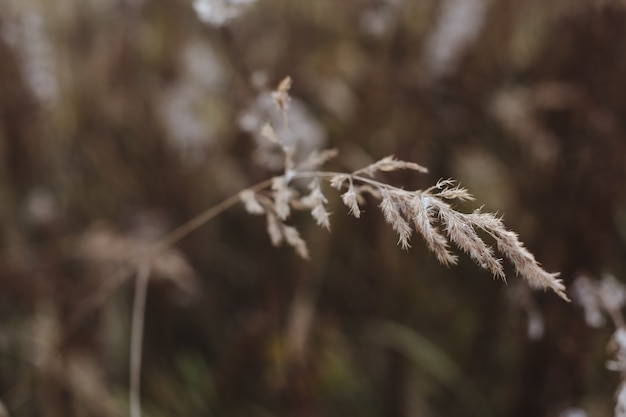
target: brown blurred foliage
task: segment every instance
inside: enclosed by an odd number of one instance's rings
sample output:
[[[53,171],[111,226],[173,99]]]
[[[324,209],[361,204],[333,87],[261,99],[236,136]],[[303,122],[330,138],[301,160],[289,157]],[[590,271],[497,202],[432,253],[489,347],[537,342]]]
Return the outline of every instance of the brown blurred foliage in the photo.
[[[618,1],[460,0],[318,0],[314,1],[260,0],[235,8],[239,15],[219,26],[201,20],[191,0],[0,0],[0,398],[10,416],[111,416],[127,414],[132,275],[123,260],[203,210],[276,172],[270,155],[253,133],[263,112],[262,94],[288,74],[294,79],[292,106],[299,111],[291,126],[306,148],[337,147],[341,153],[333,168],[350,171],[390,154],[428,166],[429,175],[397,174],[389,179],[410,188],[426,187],[447,176],[459,180],[488,209],[500,213],[542,263],[569,283],[579,274],[626,276],[626,139],[626,43],[626,7]],[[163,254],[148,287],[141,393],[145,415],[366,416],[555,416],[578,406],[593,417],[611,414],[618,377],[603,368],[610,329],[588,329],[580,308],[549,294],[527,294],[510,272],[508,285],[491,280],[465,257],[454,269],[441,268],[419,240],[408,253],[402,252],[374,206],[356,221],[335,200],[331,233],[318,229],[306,215],[293,220],[311,245],[312,262],[301,261],[288,249],[271,248],[263,222],[234,207]],[[543,326],[543,338],[527,337],[530,310]]]

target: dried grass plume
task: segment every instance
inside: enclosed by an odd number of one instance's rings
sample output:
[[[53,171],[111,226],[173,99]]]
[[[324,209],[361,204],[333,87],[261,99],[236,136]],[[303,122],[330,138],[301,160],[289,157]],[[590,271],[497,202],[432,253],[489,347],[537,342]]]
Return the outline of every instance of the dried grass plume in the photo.
[[[399,160],[389,156],[351,173],[343,173],[322,171],[320,167],[337,153],[333,150],[313,153],[303,161],[293,161],[293,153],[268,122],[262,129],[262,136],[281,146],[285,154],[285,173],[272,179],[270,189],[253,192],[249,190],[243,191],[240,196],[248,212],[266,216],[268,232],[273,245],[285,243],[293,247],[300,256],[308,259],[309,253],[305,242],[294,227],[287,223],[292,210],[308,210],[319,225],[330,230],[330,215],[322,184],[324,180],[341,193],[341,198],[351,215],[359,219],[366,193],[378,200],[380,209],[386,221],[398,235],[398,244],[405,250],[410,248],[413,234],[419,234],[441,264],[448,266],[456,264],[459,258],[452,251],[453,245],[470,256],[478,266],[491,272],[494,277],[505,279],[502,256],[510,261],[518,275],[524,278],[532,288],[551,289],[560,297],[569,302],[564,285],[556,273],[550,273],[544,270],[519,239],[517,234],[504,226],[501,218],[478,209],[470,213],[460,212],[453,204],[474,199],[470,193],[452,180],[442,180],[430,188],[410,191],[376,180],[377,173],[409,169],[421,173],[428,172],[426,168],[416,163]],[[279,109],[283,112],[289,100],[288,92],[291,85],[291,80],[288,76],[280,83],[273,96]],[[489,245],[480,235],[490,237],[493,243]],[[303,189],[309,190],[304,196]]]

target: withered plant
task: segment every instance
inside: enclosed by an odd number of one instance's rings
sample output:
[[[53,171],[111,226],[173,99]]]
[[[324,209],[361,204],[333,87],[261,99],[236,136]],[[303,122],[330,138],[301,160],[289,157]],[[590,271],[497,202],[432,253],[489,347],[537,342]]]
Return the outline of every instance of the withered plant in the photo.
[[[294,161],[295,149],[281,138],[270,124],[266,122],[261,132],[264,137],[281,148],[285,156],[284,173],[271,179],[271,183],[244,190],[239,195],[249,213],[266,216],[268,232],[273,245],[288,244],[304,259],[310,258],[307,246],[295,227],[287,222],[292,210],[309,210],[317,224],[330,230],[330,215],[322,183],[327,182],[341,193],[341,197],[350,214],[359,219],[366,194],[379,202],[379,207],[386,221],[398,235],[398,243],[405,251],[411,247],[410,241],[414,231],[423,237],[427,246],[435,255],[440,263],[447,266],[457,264],[458,257],[451,251],[450,242],[466,253],[482,268],[504,280],[505,276],[502,260],[495,253],[501,254],[512,263],[517,274],[526,279],[532,288],[551,289],[563,299],[568,300],[563,283],[557,278],[559,274],[546,272],[518,238],[517,234],[505,227],[500,217],[477,209],[470,213],[458,212],[453,203],[475,200],[470,193],[450,179],[440,180],[433,186],[426,189],[409,191],[376,179],[377,173],[401,170],[411,170],[420,173],[428,172],[427,168],[413,162],[402,161],[390,156],[350,173],[332,172],[320,170],[324,163],[338,154],[335,150],[313,152],[301,161]],[[283,114],[283,123],[288,124],[285,111],[288,104],[291,81],[289,77],[281,82],[273,95],[276,104]],[[495,249],[478,234],[480,230],[495,241]]]

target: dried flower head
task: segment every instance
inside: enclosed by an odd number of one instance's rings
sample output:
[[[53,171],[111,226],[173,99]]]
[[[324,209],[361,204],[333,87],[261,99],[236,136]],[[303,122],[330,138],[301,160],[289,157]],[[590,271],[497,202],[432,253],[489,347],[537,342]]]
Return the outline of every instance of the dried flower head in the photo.
[[[328,181],[331,187],[341,191],[341,199],[352,215],[359,219],[366,194],[380,201],[378,205],[386,221],[398,235],[398,243],[405,251],[410,248],[412,235],[416,231],[443,265],[455,265],[458,259],[451,251],[452,243],[471,257],[480,267],[489,271],[496,277],[505,279],[503,262],[499,255],[509,260],[518,275],[524,278],[532,288],[551,289],[563,299],[568,300],[563,283],[558,278],[559,273],[550,273],[544,270],[519,239],[517,234],[507,229],[499,217],[478,209],[470,213],[459,212],[452,203],[473,200],[473,195],[450,179],[440,181],[432,187],[422,190],[408,191],[375,179],[377,173],[409,169],[421,173],[429,172],[426,168],[416,163],[399,160],[391,155],[351,173],[343,173],[320,171],[321,165],[337,154],[335,150],[311,153],[302,163],[294,164],[292,156],[295,149],[283,146],[286,161],[284,174],[271,180],[271,193],[255,199],[247,193],[240,195],[248,211],[256,213],[266,212],[270,237],[274,245],[285,242],[293,247],[303,258],[308,258],[308,251],[304,242],[294,227],[286,223],[292,210],[308,210],[319,225],[330,230],[330,217],[322,184],[323,180]],[[278,108],[284,111],[288,98],[288,92],[291,86],[291,78],[287,77],[279,85],[273,95]],[[265,124],[261,134],[271,142],[282,143],[270,125]],[[479,231],[493,240],[493,246],[484,240]],[[308,186],[308,193],[301,198],[301,190]]]

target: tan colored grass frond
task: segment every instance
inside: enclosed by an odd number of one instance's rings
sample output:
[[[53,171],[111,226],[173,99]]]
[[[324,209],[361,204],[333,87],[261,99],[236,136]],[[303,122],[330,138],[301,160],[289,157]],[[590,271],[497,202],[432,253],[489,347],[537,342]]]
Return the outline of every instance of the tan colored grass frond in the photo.
[[[308,195],[299,200],[304,207],[311,209],[311,214],[316,221],[318,225],[325,227],[328,230],[330,230],[329,214],[325,207],[327,200],[322,191],[319,179],[315,179],[310,183],[309,188],[311,191]]]
[[[356,218],[360,218],[361,211],[360,211],[357,194],[352,183],[349,188],[346,192],[342,194],[342,199],[344,203],[349,209],[351,214]]]
[[[286,242],[296,250],[296,253],[306,260],[310,259],[309,252],[308,248],[305,241],[301,237],[299,233],[296,228],[287,225],[283,225],[283,231]]]
[[[246,211],[251,214],[264,214],[265,210],[262,205],[258,201],[254,192],[250,190],[244,190],[238,194],[240,198],[244,204]]]
[[[416,163],[399,160],[392,156],[388,156],[364,168],[354,172],[354,174],[365,174],[369,176],[373,176],[377,171],[388,172],[404,169],[414,170],[418,172],[427,173],[428,169]]]
[[[398,235],[398,242],[404,250],[408,250],[411,246],[409,242],[413,231],[407,220],[403,217],[400,206],[402,200],[394,193],[383,188],[381,191],[382,198],[381,199],[380,207],[386,222],[390,224],[394,230]]]
[[[329,222],[330,213],[326,210],[322,204],[319,204],[314,207],[311,212],[312,217],[315,219],[318,225],[323,227],[330,231],[330,220]]]
[[[269,197],[263,194],[253,195],[256,202],[264,211],[266,215],[267,231],[273,246],[277,247],[285,242],[289,245],[293,247],[298,255],[305,259],[309,259],[309,253],[305,242],[294,227],[287,224],[284,221],[289,214],[285,215],[285,210],[289,209],[290,204],[296,205],[302,200],[296,200],[297,192],[291,189],[287,184],[283,177],[275,177],[272,182],[272,187],[274,190],[273,200]],[[313,216],[321,216],[313,207]],[[243,193],[245,200],[250,198],[248,193]],[[322,204],[325,199],[322,194]]]
[[[292,80],[290,76],[287,76],[281,81],[275,91],[272,92],[272,97],[280,110],[284,111],[287,107],[289,99],[289,91],[292,85]]]
[[[274,192],[274,208],[279,219],[282,220],[286,220],[290,213],[290,203],[293,197],[297,194],[288,184],[285,176],[279,176],[272,179],[272,189]]]
[[[448,204],[436,199],[432,199],[437,205],[440,219],[451,241],[455,243],[458,247],[471,256],[471,257],[480,267],[489,271],[495,276],[505,280],[504,270],[501,261],[495,255],[493,248],[483,241],[476,232],[473,224],[467,214],[456,211]]]
[[[516,233],[507,229],[500,218],[491,213],[485,213],[477,210],[472,213],[465,215],[470,223],[484,230],[494,238],[499,252],[503,254],[514,266],[517,274],[525,278],[531,287],[545,289],[550,288],[562,298],[569,301],[562,281],[558,279],[559,273],[547,273],[539,264],[531,253],[526,249],[524,245],[519,239]]]
[[[326,150],[318,151],[316,150],[312,152],[305,160],[298,165],[298,169],[303,170],[301,171],[318,169],[330,160],[334,158],[338,155],[338,149],[328,149]]]
[[[286,76],[286,77],[282,79],[278,86],[276,91],[280,93],[287,93],[291,87],[292,83],[292,79],[290,76]]]
[[[267,231],[273,246],[278,247],[283,241],[283,234],[281,228],[281,224],[277,217],[271,212],[267,212],[266,221],[267,219]]]
[[[516,233],[502,227],[494,230],[490,231],[496,240],[498,249],[501,252],[511,261],[516,270],[517,274],[525,278],[531,287],[545,289],[550,288],[563,299],[569,301],[565,291],[565,287],[562,280],[558,279],[559,273],[549,273],[542,268],[533,255],[529,252],[518,238]]]
[[[467,201],[473,201],[475,200],[474,196],[470,194],[468,190],[460,186],[455,180],[451,179],[440,179],[435,185],[428,188],[423,193],[431,194],[436,193],[437,197],[442,198],[448,200],[457,200],[462,202]]]
[[[559,274],[546,272],[519,240],[517,234],[507,229],[500,218],[491,213],[484,213],[479,209],[467,214],[452,207],[454,202],[473,201],[474,197],[464,188],[451,179],[440,179],[435,185],[424,190],[408,191],[374,179],[376,173],[408,169],[423,173],[429,172],[426,168],[416,163],[397,159],[393,156],[388,156],[352,173],[329,172],[319,171],[322,165],[337,154],[336,150],[313,152],[299,164],[292,163],[295,149],[282,145],[272,126],[265,124],[261,133],[269,140],[280,144],[285,156],[285,173],[271,180],[272,192],[265,195],[244,192],[240,196],[248,211],[254,214],[266,213],[270,237],[274,246],[286,242],[305,258],[309,256],[305,243],[294,227],[285,223],[292,210],[309,210],[318,225],[330,229],[330,215],[326,207],[328,202],[321,188],[321,180],[328,180],[331,187],[340,191],[342,201],[353,217],[360,218],[367,197],[377,200],[385,220],[398,235],[398,243],[405,251],[411,247],[410,240],[414,231],[419,233],[440,263],[447,266],[456,264],[459,258],[451,250],[452,243],[467,254],[481,267],[489,271],[496,277],[505,279],[503,261],[497,257],[496,252],[511,262],[517,274],[524,278],[533,288],[550,288],[563,299],[568,300],[563,283],[557,278]],[[285,118],[292,78],[286,77],[272,94],[278,109],[282,111]],[[495,248],[479,235],[480,230],[495,240]],[[300,197],[300,190],[307,184],[310,191],[304,197]]]
[[[474,201],[475,199],[468,191],[468,190],[458,185],[450,188],[446,188],[440,191],[437,195],[438,197],[443,198],[447,200],[457,200],[462,202],[467,201]]]
[[[271,202],[282,239],[287,240],[284,221],[288,216],[291,209],[308,209],[319,225],[330,228],[329,214],[326,208],[327,201],[321,189],[320,180],[327,179],[332,187],[344,191],[340,197],[352,215],[359,219],[362,211],[361,206],[366,203],[363,196],[366,192],[379,201],[379,205],[385,220],[398,235],[398,244],[405,250],[409,250],[413,231],[417,231],[423,238],[429,250],[433,252],[440,263],[447,266],[457,264],[458,258],[451,250],[450,242],[469,255],[480,267],[489,271],[496,277],[506,280],[502,260],[496,256],[496,251],[511,262],[517,274],[522,277],[534,288],[550,288],[563,299],[568,300],[563,283],[558,278],[558,274],[546,272],[519,240],[516,234],[505,227],[501,218],[491,213],[486,213],[478,209],[469,213],[458,212],[452,205],[453,201],[473,200],[473,196],[465,189],[459,186],[452,180],[441,180],[434,186],[422,191],[408,191],[356,174],[315,172],[295,172],[294,177],[309,178],[309,194],[302,198],[297,198],[299,194],[286,176],[276,177],[272,182],[273,198]],[[381,167],[392,166],[398,162],[390,157],[357,172],[368,173]],[[292,235],[290,243],[302,256],[305,252],[299,239]],[[495,248],[487,242],[477,233],[481,229],[495,240]],[[278,241],[278,233],[274,232],[273,242]],[[269,224],[268,228],[277,229]],[[397,166],[405,166],[402,162]]]
[[[331,177],[331,178],[329,182],[331,186],[332,187],[338,190],[342,188],[344,183],[350,179],[352,178],[349,174],[336,174]]]
[[[434,225],[436,221],[434,207],[431,203],[431,198],[422,194],[416,194],[410,204],[412,212],[411,218],[417,231],[421,234],[427,244],[428,248],[435,254],[439,262],[446,266],[457,264],[458,258],[450,252],[447,238],[441,232],[438,228]]]
[[[443,179],[439,179],[435,185],[431,187],[426,190],[427,192],[431,192],[436,189],[440,190],[444,190],[450,187],[451,187],[455,186],[456,182],[455,180],[450,178],[445,179],[441,178]]]
[[[359,200],[359,204],[364,204],[365,201],[363,197],[364,194],[368,194],[377,199],[381,199],[381,193],[380,188],[378,188],[368,184],[361,185],[355,185],[354,187],[356,191],[358,200]]]

